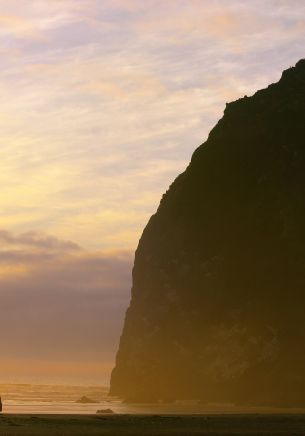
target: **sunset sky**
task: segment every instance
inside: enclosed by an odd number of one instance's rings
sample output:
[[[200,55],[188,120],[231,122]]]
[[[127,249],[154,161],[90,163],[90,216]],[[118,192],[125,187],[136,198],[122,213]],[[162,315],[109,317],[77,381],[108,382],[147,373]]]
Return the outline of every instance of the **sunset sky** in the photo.
[[[278,80],[282,71],[305,56],[305,1],[298,0],[0,0],[0,118],[1,205],[0,224],[0,330],[1,334],[0,381],[22,381],[90,383],[108,383],[125,311],[129,300],[133,254],[144,226],[171,182],[186,166],[195,148],[205,140],[210,129],[222,115],[226,103]]]

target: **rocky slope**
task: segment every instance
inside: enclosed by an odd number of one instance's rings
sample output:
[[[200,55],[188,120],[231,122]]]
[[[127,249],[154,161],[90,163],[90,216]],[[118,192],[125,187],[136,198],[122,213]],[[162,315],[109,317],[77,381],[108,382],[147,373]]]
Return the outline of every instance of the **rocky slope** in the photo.
[[[135,255],[132,295],[111,380],[111,394],[128,399],[145,400],[187,398],[197,398],[206,401],[258,404],[305,405],[305,60],[301,60],[295,67],[284,71],[281,80],[251,97],[245,97],[227,105],[223,117],[210,133],[208,140],[196,150],[186,171],[177,178],[163,197],[156,214],[152,216],[144,231]]]

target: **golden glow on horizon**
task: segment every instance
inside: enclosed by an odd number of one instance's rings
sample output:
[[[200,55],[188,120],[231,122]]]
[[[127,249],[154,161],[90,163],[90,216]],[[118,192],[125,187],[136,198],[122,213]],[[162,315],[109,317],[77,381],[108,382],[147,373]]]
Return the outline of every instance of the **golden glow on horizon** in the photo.
[[[5,277],[11,277],[15,278],[26,274],[29,272],[27,267],[24,265],[0,265],[0,280]]]
[[[66,381],[72,383],[93,381],[99,384],[108,383],[108,380],[103,375],[111,372],[113,361],[106,362],[96,361],[87,362],[75,361],[76,360],[66,361],[61,360],[59,361],[46,360],[16,359],[9,360],[5,359],[1,359],[0,366],[1,381],[5,379],[12,383],[16,382],[17,383],[24,379],[27,382],[33,382],[40,383],[41,381],[60,382]]]

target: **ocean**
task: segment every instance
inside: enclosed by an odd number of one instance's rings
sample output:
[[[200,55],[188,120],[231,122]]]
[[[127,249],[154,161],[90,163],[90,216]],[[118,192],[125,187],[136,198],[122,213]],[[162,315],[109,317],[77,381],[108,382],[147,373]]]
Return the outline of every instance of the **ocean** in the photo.
[[[63,414],[70,413],[81,414],[96,413],[97,409],[112,408],[120,410],[122,406],[121,402],[117,400],[110,400],[107,396],[108,388],[100,386],[76,386],[54,385],[11,384],[0,384],[0,394],[3,404],[3,412],[8,413],[56,413]],[[83,404],[77,402],[84,395],[97,403]]]
[[[212,408],[200,405],[196,402],[177,402],[170,404],[127,404],[120,400],[108,397],[109,388],[102,386],[80,386],[58,385],[15,384],[0,384],[0,394],[3,404],[3,413],[19,414],[17,413],[36,414],[94,414],[100,409],[110,409],[117,414],[162,414],[166,413],[173,414],[183,414],[202,413],[208,411],[212,411],[213,407]],[[84,396],[96,402],[85,404],[76,402]],[[231,404],[226,406],[230,408]]]
[[[108,392],[109,388],[104,386],[80,386],[58,385],[14,384],[0,384],[0,395],[2,399],[4,413],[15,414],[77,414],[81,415],[92,414],[96,414],[97,410],[110,409],[117,414],[165,414],[184,415],[217,414],[270,413],[274,414],[289,413],[305,413],[305,408],[294,408],[286,409],[267,407],[237,407],[233,404],[201,404],[197,401],[179,401],[168,404],[127,404],[120,400],[108,397]],[[76,402],[84,396],[96,402],[84,404]]]

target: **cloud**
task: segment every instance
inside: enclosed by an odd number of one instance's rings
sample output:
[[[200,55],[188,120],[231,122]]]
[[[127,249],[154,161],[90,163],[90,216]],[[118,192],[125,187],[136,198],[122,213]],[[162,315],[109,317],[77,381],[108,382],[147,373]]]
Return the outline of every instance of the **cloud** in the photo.
[[[295,63],[303,54],[305,12],[303,2],[295,1],[290,9],[285,2],[256,0],[252,2],[191,0],[168,1],[148,0],[145,4],[139,0],[73,1],[58,1],[30,0],[26,7],[20,1],[0,2],[0,13],[11,29],[25,26],[40,31],[42,38],[15,37],[13,33],[3,35],[3,53],[1,57],[0,90],[5,105],[0,112],[2,123],[0,127],[1,147],[0,199],[3,213],[0,218],[0,225],[16,233],[47,230],[61,239],[69,239],[88,249],[123,249],[134,250],[145,224],[158,205],[159,200],[177,174],[185,169],[195,147],[205,139],[210,129],[221,115],[226,102],[252,92],[279,78],[282,69]]]
[[[33,25],[31,21],[19,16],[15,15],[6,15],[0,14],[0,36],[5,36],[5,35],[9,36],[35,39],[41,37],[41,33]]]
[[[9,232],[1,231],[0,235],[1,247],[5,244],[10,247],[10,251],[0,248],[0,305],[1,309],[0,330],[5,338],[2,342],[1,351],[2,360],[14,362],[16,374],[24,372],[26,366],[29,377],[34,377],[39,362],[45,362],[42,366],[53,366],[57,368],[58,377],[70,377],[67,368],[70,361],[71,371],[76,373],[74,380],[79,382],[84,375],[85,369],[94,371],[86,375],[88,379],[94,379],[96,383],[107,382],[114,359],[125,311],[130,297],[132,253],[123,251],[117,251],[106,253],[97,252],[93,253],[82,250],[75,244],[47,236],[42,237],[35,234],[13,235]],[[14,376],[13,372],[6,368],[6,376]],[[84,368],[77,373],[79,367]]]
[[[41,235],[34,231],[23,233],[19,235],[14,235],[10,232],[4,230],[0,230],[0,243],[3,247],[3,244],[13,246],[25,246],[31,248],[39,248],[52,251],[69,251],[80,250],[80,246],[70,241],[63,241],[55,237],[49,236]]]

